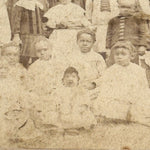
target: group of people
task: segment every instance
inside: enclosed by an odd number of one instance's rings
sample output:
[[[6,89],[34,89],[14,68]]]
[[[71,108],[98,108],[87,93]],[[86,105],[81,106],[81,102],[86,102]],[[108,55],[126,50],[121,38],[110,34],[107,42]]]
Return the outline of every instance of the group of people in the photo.
[[[115,122],[138,123],[150,127],[150,56],[149,52],[150,48],[149,42],[150,38],[149,15],[150,8],[148,0],[145,7],[140,0],[81,0],[77,1],[65,0],[18,0],[10,1],[0,0],[0,17],[0,28],[1,32],[0,45],[1,49],[0,70],[0,81],[1,93],[0,97],[1,117],[2,121],[0,138],[1,143],[20,141],[23,139],[33,138],[48,132],[55,132],[78,135],[82,131],[89,131],[100,123],[117,123]]]

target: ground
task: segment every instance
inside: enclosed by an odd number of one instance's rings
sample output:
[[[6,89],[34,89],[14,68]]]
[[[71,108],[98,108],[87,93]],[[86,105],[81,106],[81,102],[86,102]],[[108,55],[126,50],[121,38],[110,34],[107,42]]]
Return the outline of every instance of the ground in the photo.
[[[17,142],[20,144],[15,145],[11,145],[11,147],[28,148],[60,148],[67,149],[65,148],[72,149],[70,148],[85,149],[104,149],[119,150],[123,147],[125,146],[130,147],[131,150],[150,150],[150,128],[142,125],[136,124],[109,124],[105,125],[99,124],[90,132],[82,132],[82,133],[78,135],[58,134],[54,134],[46,132],[41,136],[38,137],[31,140],[27,140],[26,142]]]

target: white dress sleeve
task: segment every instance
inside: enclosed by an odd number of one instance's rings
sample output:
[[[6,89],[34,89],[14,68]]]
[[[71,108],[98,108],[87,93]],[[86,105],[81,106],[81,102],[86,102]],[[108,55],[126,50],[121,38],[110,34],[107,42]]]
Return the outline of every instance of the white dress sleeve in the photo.
[[[61,16],[62,9],[61,5],[57,5],[57,6],[51,8],[44,14],[44,18],[45,17],[48,19],[47,26],[51,28],[56,28],[56,25],[60,23],[63,13]]]

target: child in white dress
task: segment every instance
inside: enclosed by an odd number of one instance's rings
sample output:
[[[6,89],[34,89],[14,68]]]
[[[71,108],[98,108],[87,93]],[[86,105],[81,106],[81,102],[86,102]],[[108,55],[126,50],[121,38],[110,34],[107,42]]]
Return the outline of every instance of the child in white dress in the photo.
[[[19,63],[20,55],[20,51],[19,47],[12,42],[9,43],[4,45],[3,44],[2,51],[2,58],[6,60],[8,62],[9,66],[9,76],[13,77],[14,79],[15,80],[22,84],[24,84],[24,82],[26,74],[26,69]]]
[[[148,121],[150,121],[145,117],[149,117],[150,113],[149,109],[150,107],[150,103],[149,98],[150,92],[148,87],[148,83],[146,77],[145,71],[139,66],[130,62],[132,55],[133,51],[132,50],[132,45],[130,42],[122,41],[117,42],[112,49],[114,52],[114,56],[115,64],[106,70],[107,71],[103,74],[102,83],[102,84],[100,88],[100,94],[97,102],[98,102],[99,106],[98,110],[102,116],[106,116],[105,117],[110,119],[114,119],[137,122],[143,124],[148,125]]]
[[[42,38],[44,39],[39,40],[35,43],[36,55],[39,59],[37,60],[32,64],[31,65],[28,70],[27,80],[26,85],[27,89],[33,91],[39,95],[48,95],[53,91],[51,91],[54,85],[52,84],[55,79],[54,77],[55,77],[53,70],[51,59],[51,49],[49,44],[48,43],[47,39]]]
[[[94,87],[98,87],[100,83],[98,82],[100,77],[101,77],[106,68],[106,65],[104,60],[102,56],[99,54],[93,51],[93,46],[96,40],[95,33],[93,32],[89,29],[85,29],[83,30],[78,32],[77,37],[77,39],[78,49],[73,52],[68,58],[69,62],[69,64],[73,64],[79,70],[80,74],[80,83],[86,87],[88,89],[94,89]]]
[[[65,70],[62,81],[62,85],[58,87],[52,96],[52,100],[56,102],[57,104],[57,110],[61,127],[62,128],[67,131],[70,132],[70,130],[76,130],[78,133],[78,129],[82,128],[87,129],[91,129],[92,125],[96,125],[96,120],[93,114],[90,109],[91,105],[91,100],[90,102],[89,96],[81,86],[80,88],[80,84],[79,82],[80,78],[78,73],[76,69],[72,67],[69,67]]]

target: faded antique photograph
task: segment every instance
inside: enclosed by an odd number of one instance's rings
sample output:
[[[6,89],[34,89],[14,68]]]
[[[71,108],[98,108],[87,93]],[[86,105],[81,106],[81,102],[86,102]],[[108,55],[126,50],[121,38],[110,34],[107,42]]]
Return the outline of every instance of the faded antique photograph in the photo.
[[[64,149],[85,150],[150,150],[150,0],[0,0],[0,123],[0,149],[56,149],[60,150]]]

